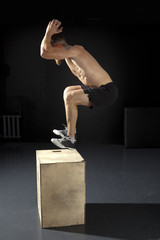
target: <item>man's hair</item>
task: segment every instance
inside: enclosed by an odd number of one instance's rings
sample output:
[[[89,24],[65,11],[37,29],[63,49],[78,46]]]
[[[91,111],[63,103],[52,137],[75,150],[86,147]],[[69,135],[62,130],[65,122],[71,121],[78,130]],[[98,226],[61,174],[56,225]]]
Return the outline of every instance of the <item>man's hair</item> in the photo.
[[[57,43],[61,41],[65,41],[66,43],[65,36],[64,38],[63,34],[59,33],[57,34],[53,34],[51,37],[51,42],[50,42],[52,46]]]

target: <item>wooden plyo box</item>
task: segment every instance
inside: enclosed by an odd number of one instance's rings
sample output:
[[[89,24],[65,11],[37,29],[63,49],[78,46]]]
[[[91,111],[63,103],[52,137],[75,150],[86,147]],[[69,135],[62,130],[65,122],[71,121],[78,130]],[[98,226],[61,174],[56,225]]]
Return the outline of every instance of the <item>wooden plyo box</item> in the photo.
[[[55,150],[36,150],[37,176],[37,199],[39,215],[42,228],[58,227],[63,226],[79,225],[85,223],[85,198],[86,194],[85,183],[85,162],[81,155],[76,150],[62,149]]]

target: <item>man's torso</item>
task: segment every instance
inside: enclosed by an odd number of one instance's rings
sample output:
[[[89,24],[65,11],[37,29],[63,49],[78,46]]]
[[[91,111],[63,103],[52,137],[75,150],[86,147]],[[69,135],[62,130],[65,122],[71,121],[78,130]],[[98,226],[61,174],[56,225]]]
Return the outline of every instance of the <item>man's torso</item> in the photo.
[[[95,87],[93,86],[99,87],[102,85],[104,85],[112,81],[109,75],[99,64],[92,55],[88,52],[82,47],[82,49],[81,54],[74,58],[75,59],[71,58],[65,59],[66,62],[72,73],[85,85],[89,87]]]

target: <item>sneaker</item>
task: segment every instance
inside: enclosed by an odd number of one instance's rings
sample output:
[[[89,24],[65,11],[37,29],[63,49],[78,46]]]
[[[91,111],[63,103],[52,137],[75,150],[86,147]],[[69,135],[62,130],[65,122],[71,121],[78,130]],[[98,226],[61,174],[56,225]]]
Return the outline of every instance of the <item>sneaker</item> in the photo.
[[[54,129],[53,132],[53,133],[62,137],[63,138],[65,138],[67,136],[68,130],[67,126],[63,124],[63,125],[65,129],[63,130],[58,130]]]
[[[63,124],[63,125],[65,129],[63,130],[58,130],[54,129],[53,132],[53,133],[62,137],[63,138],[67,137],[68,131],[68,130],[67,126]],[[76,135],[76,130],[75,133]]]
[[[51,141],[53,144],[60,148],[64,149],[65,148],[74,149],[75,147],[75,143],[72,143],[70,139],[68,138],[62,138],[60,139],[52,138]]]

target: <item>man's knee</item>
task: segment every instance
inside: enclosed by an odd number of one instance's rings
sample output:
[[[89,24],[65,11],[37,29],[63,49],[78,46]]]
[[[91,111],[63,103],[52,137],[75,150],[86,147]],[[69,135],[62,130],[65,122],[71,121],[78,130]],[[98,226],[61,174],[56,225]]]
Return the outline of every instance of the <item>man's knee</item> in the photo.
[[[74,102],[74,91],[71,90],[70,87],[67,87],[64,91],[63,97],[64,101],[66,104],[70,104]]]
[[[71,90],[71,87],[67,87],[64,89],[63,96],[64,102],[68,94]]]

